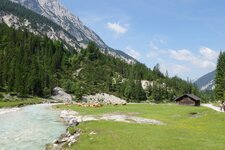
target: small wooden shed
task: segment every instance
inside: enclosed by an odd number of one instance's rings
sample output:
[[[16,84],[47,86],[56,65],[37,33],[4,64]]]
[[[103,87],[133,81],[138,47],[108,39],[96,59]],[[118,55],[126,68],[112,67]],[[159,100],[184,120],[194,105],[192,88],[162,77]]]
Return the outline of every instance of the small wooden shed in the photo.
[[[184,95],[179,97],[175,99],[176,103],[180,104],[181,105],[185,105],[196,106],[200,106],[200,98],[195,95],[191,94],[186,94]]]

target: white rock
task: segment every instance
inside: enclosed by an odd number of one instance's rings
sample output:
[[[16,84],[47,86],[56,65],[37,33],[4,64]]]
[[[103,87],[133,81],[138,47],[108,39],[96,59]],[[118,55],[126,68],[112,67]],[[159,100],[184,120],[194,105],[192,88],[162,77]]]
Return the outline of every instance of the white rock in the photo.
[[[115,96],[104,93],[98,93],[100,94],[93,95],[83,96],[83,99],[89,102],[102,102],[108,104],[115,104],[113,105],[118,104],[126,104],[126,101],[122,99]]]

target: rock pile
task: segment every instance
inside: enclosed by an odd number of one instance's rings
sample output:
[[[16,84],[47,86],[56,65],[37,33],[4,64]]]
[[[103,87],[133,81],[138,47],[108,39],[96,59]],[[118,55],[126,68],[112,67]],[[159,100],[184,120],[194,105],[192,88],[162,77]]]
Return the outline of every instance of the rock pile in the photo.
[[[119,98],[115,96],[104,93],[99,93],[99,94],[84,96],[83,95],[83,100],[88,102],[97,103],[109,104],[116,105],[126,105],[127,102],[123,99]]]

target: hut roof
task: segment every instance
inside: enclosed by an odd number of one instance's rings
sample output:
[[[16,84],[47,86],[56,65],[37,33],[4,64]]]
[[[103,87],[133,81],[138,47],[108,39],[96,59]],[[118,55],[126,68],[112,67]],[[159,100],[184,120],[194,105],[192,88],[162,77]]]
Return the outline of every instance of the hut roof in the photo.
[[[192,100],[196,101],[200,101],[200,98],[195,95],[191,94],[185,94],[181,96],[176,98],[175,101],[179,101],[180,100],[184,97],[186,96],[191,98]]]

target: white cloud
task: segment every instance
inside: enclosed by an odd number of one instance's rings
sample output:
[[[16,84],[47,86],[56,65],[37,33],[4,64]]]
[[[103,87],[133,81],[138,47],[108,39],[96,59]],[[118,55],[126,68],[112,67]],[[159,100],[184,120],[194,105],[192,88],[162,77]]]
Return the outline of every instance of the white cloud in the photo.
[[[163,39],[159,39],[159,42],[162,44],[167,44],[167,41]]]
[[[203,47],[203,46],[198,49],[198,51],[193,51],[186,49],[181,49],[177,50],[173,49],[163,49],[160,47],[161,43],[160,41],[154,41],[150,42],[150,49],[146,56],[146,58],[150,59],[156,63],[159,63],[161,67],[161,70],[164,74],[168,69],[169,74],[173,76],[176,75],[183,77],[191,76],[195,78],[203,74],[213,70],[216,68],[216,62],[219,53],[216,51],[207,47]]]
[[[176,64],[172,64],[172,68],[171,66],[172,72],[173,74],[178,75],[184,73],[186,73],[190,71],[190,67],[189,69],[187,66]]]
[[[185,49],[181,50],[170,50],[170,57],[176,60],[189,62],[191,64],[196,66],[197,67],[204,69],[212,69],[216,67],[215,61],[218,56],[217,52],[208,48],[204,47],[203,47],[199,49],[199,54],[194,54],[190,51]]]
[[[209,48],[205,47],[201,47],[200,50],[200,54],[206,59],[210,60],[214,60],[218,58],[219,53]]]
[[[141,56],[139,52],[133,49],[129,46],[128,45],[125,49],[125,52],[129,55],[136,59],[140,59]]]
[[[120,23],[114,23],[108,22],[106,27],[111,30],[117,34],[123,34],[127,32],[128,31],[128,27],[127,29],[128,25],[120,25]]]
[[[163,72],[170,71],[171,74],[174,75],[178,75],[179,76],[190,71],[190,68],[184,65],[176,64],[162,64],[161,67],[162,65],[162,70]]]
[[[184,49],[183,49],[181,50],[170,50],[170,57],[175,58],[173,59],[184,61],[182,60],[187,61],[195,59],[194,55],[188,50]]]
[[[210,70],[216,67],[216,65],[213,61],[205,60],[198,60],[200,61],[196,61],[195,64],[196,65],[197,65],[202,68],[206,69],[209,68]]]
[[[166,51],[159,48],[155,43],[156,42],[151,41],[150,44],[150,49],[146,56],[148,58],[156,58],[163,54],[168,53]],[[163,41],[159,40],[159,43],[163,44],[161,42]]]

